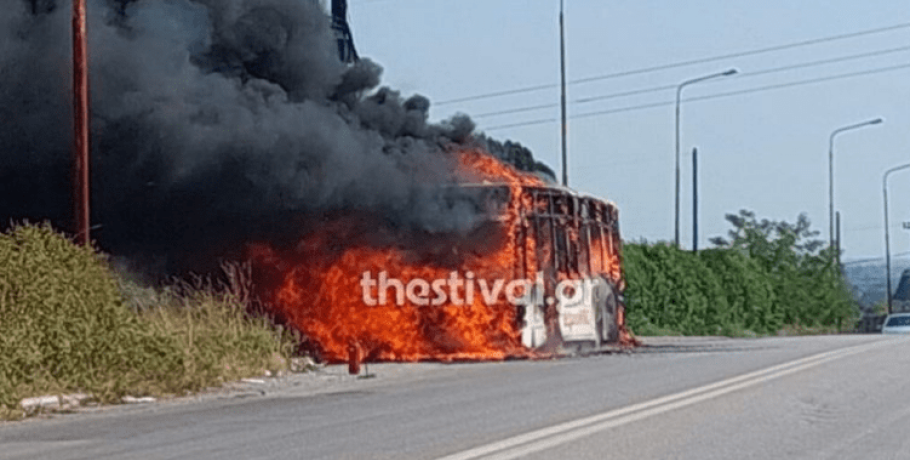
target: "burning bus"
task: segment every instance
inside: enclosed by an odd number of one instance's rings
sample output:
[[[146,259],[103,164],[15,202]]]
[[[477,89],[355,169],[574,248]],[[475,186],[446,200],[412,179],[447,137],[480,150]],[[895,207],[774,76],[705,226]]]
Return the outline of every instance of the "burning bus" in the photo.
[[[346,1],[333,1],[331,22],[320,2],[140,2],[120,0],[98,3],[93,29],[110,48],[89,55],[104,77],[95,79],[91,152],[96,183],[92,218],[104,224],[97,237],[104,248],[155,276],[211,271],[222,258],[252,260],[256,297],[281,320],[303,332],[307,345],[326,362],[346,361],[351,346],[369,361],[498,359],[539,356],[624,341],[623,282],[616,207],[557,186],[526,170],[533,159],[492,155],[467,116],[429,123],[429,100],[418,95],[405,98],[390,88],[378,87],[381,67],[357,55],[346,19]],[[1,203],[0,216],[70,221],[70,208],[58,204],[68,190],[70,135],[47,135],[47,127],[69,126],[70,104],[57,103],[59,64],[52,59],[21,67],[35,56],[61,56],[71,42],[49,32],[68,17],[56,2],[26,1],[11,13],[14,33],[4,59],[15,69],[0,107],[35,107],[36,117],[11,116],[0,138],[18,171],[2,184],[8,195],[30,197]]]
[[[518,311],[522,345],[531,349],[559,349],[566,350],[618,343],[624,326],[622,296],[625,287],[621,265],[621,244],[618,227],[618,211],[614,204],[552,184],[526,185],[517,188],[501,183],[465,184],[460,187],[473,190],[478,202],[492,204],[492,212],[488,214],[488,222],[511,227],[516,255],[512,261],[514,277],[506,286],[518,286],[521,295],[514,295],[511,288],[505,289]],[[510,214],[503,204],[513,202],[518,206],[514,215],[518,223],[513,226],[507,222]]]
[[[283,320],[301,330],[314,353],[327,362],[347,362],[351,346],[359,350],[364,361],[491,360],[560,354],[632,342],[625,329],[623,297],[624,285],[617,209],[614,204],[568,190],[518,170],[479,150],[458,153],[466,177],[481,179],[436,187],[434,191],[449,209],[469,209],[477,217],[467,230],[440,232],[401,229],[384,224],[382,217],[356,211],[324,218],[320,227],[292,247],[280,248],[263,244],[250,247],[259,294]]]

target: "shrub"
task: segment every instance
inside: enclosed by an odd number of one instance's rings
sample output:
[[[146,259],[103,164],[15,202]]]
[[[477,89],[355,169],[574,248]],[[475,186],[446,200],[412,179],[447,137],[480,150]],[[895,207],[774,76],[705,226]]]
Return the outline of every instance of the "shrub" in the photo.
[[[718,278],[697,255],[664,244],[650,245],[643,243],[624,246],[625,273],[627,278],[628,322],[633,331],[644,327],[673,330],[689,335],[722,333],[726,325],[724,319],[728,314],[727,300]]]
[[[666,244],[626,244],[624,248],[627,285],[628,323],[633,330],[646,332],[673,331],[689,335],[702,334],[745,335],[778,333],[784,328],[788,331],[831,331],[853,326],[858,312],[847,282],[837,264],[835,251],[822,248],[824,242],[814,239],[818,232],[811,231],[808,219],[802,214],[795,224],[756,219],[754,213],[742,210],[739,215],[728,215],[727,220],[733,224],[729,239],[719,238],[711,239],[719,247],[694,253]]]
[[[104,257],[89,247],[78,246],[46,225],[18,225],[0,238],[0,321],[0,419],[19,417],[18,403],[24,397],[72,392],[89,393],[102,402],[118,401],[123,395],[178,394],[235,379],[284,369],[300,338],[260,317],[247,314],[249,287],[237,266],[227,267],[231,285],[217,286],[201,277],[194,283],[177,282],[164,289],[149,289],[117,278]]]
[[[0,238],[0,308],[0,405],[11,409],[25,393],[77,390],[91,392],[101,400],[112,400],[142,380],[164,376],[175,372],[182,364],[176,341],[168,337],[150,333],[123,304],[117,284],[104,259],[90,248],[78,246],[51,229],[49,225],[18,225]]]
[[[773,281],[769,275],[757,262],[742,251],[721,249],[709,249],[699,253],[699,256],[710,270],[717,276],[727,299],[728,311],[726,317],[720,321],[733,329],[740,329],[760,334],[769,334],[777,332],[783,324],[783,316],[775,293]]]

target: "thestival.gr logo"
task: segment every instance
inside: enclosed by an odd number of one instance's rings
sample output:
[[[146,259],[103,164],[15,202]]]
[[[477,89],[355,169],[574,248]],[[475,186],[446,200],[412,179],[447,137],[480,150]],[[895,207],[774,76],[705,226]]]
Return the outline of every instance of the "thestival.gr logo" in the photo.
[[[430,280],[419,278],[406,280],[390,277],[387,271],[382,271],[375,276],[371,271],[364,271],[360,280],[363,301],[366,306],[409,305],[421,307],[446,305],[461,306],[473,305],[478,295],[485,305],[499,304],[503,298],[513,305],[553,305],[564,306],[589,303],[594,293],[603,283],[601,278],[574,280],[563,280],[557,284],[554,297],[541,298],[544,291],[543,272],[538,272],[535,280],[521,279],[506,280],[502,279],[489,280],[476,278],[475,273],[468,271],[462,274],[456,271],[450,272],[448,277]]]

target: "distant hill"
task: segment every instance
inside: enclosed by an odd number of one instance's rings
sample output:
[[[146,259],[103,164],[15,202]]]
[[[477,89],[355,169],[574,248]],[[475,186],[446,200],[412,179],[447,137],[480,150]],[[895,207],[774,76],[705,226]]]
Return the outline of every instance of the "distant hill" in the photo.
[[[870,309],[877,303],[886,300],[886,266],[884,260],[855,262],[844,262],[844,268],[846,277],[853,287],[858,301],[863,309]],[[896,290],[902,273],[906,269],[910,269],[910,257],[892,258],[892,292]]]

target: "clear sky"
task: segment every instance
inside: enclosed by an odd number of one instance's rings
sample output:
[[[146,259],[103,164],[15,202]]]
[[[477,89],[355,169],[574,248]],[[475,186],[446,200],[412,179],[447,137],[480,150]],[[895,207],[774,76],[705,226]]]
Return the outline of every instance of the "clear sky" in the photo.
[[[671,240],[673,236],[674,180],[674,86],[685,80],[736,67],[739,75],[685,87],[683,99],[870,71],[865,75],[683,103],[681,121],[683,161],[681,239],[685,248],[692,247],[691,148],[699,148],[700,247],[708,247],[708,237],[724,235],[729,228],[723,214],[747,208],[768,219],[792,221],[804,211],[824,239],[828,232],[828,137],[836,128],[882,116],[886,123],[840,134],[835,141],[835,205],[841,213],[845,260],[883,255],[882,173],[888,168],[910,162],[910,4],[905,0],[780,0],[746,1],[714,0],[566,0],[568,80],[574,80],[896,26],[891,30],[773,51],[569,85],[569,184],[575,189],[615,201],[620,208],[622,231],[626,239]],[[350,0],[350,21],[358,51],[385,67],[384,83],[407,94],[420,93],[433,100],[432,118],[440,120],[460,111],[472,115],[481,130],[497,138],[520,141],[555,170],[560,171],[559,87],[558,0]],[[910,170],[890,176],[892,254],[910,251],[910,232],[901,229],[901,221],[910,221]],[[455,99],[542,85],[548,88],[505,96],[446,103]],[[587,98],[665,86],[671,88],[635,95],[582,102]],[[589,116],[585,114],[664,102],[668,105]],[[485,114],[542,105],[540,109],[497,115]],[[879,72],[874,71],[903,65],[907,67]]]

